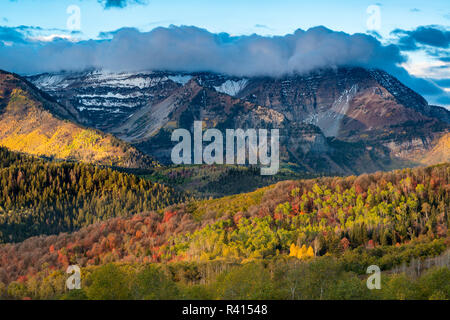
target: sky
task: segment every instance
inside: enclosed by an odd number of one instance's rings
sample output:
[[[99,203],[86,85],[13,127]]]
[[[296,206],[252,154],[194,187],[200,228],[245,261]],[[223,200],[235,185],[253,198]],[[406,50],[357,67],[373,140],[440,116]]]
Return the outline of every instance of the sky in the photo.
[[[93,67],[132,71],[140,69],[185,69],[183,71],[213,71],[241,75],[274,74],[309,71],[314,68],[352,64],[385,69],[426,97],[429,102],[450,107],[450,2],[446,0],[421,1],[411,0],[368,1],[362,0],[335,1],[331,0],[304,1],[300,0],[230,0],[226,1],[212,0],[0,0],[0,68],[24,74]]]

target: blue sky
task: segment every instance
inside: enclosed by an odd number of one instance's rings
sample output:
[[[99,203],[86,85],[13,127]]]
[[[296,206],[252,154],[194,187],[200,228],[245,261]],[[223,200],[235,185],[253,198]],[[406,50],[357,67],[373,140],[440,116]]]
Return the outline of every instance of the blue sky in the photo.
[[[48,42],[55,41],[55,36],[64,37],[73,42],[91,39],[98,39],[101,33],[114,31],[126,27],[136,28],[141,32],[147,32],[157,27],[180,26],[194,26],[208,30],[212,34],[225,32],[234,37],[255,34],[266,36],[282,36],[293,33],[298,29],[307,30],[313,27],[322,26],[334,31],[342,31],[350,35],[358,33],[376,34],[368,29],[375,28],[377,38],[382,45],[396,44],[400,49],[402,56],[406,57],[405,62],[397,57],[391,62],[400,65],[413,76],[430,79],[436,85],[441,87],[443,94],[427,95],[430,90],[424,89],[421,93],[433,102],[450,106],[449,92],[450,66],[449,39],[450,5],[448,0],[419,1],[415,0],[366,1],[362,0],[337,1],[327,0],[306,1],[298,0],[219,1],[213,0],[1,0],[0,7],[0,48],[3,40],[3,48],[12,46],[11,32],[17,31],[34,41]],[[71,4],[80,8],[80,30],[76,34],[67,30],[67,22],[70,17],[66,10]],[[374,20],[373,11],[368,13],[369,6],[376,6],[380,12],[379,19]]]
[[[447,0],[420,1],[416,0],[369,1],[361,0],[337,1],[331,0],[313,1],[291,0],[229,0],[225,1],[211,0],[149,0],[146,5],[128,5],[124,8],[111,8],[106,10],[97,0],[1,0],[0,5],[0,18],[8,18],[1,24],[9,26],[28,25],[61,29],[65,28],[68,15],[65,11],[69,5],[78,5],[81,10],[82,31],[85,37],[93,38],[103,31],[115,30],[125,26],[148,30],[156,26],[181,25],[193,25],[207,29],[212,32],[225,32],[236,35],[255,33],[266,35],[283,35],[299,28],[306,29],[319,25],[323,25],[333,30],[351,33],[367,31],[366,23],[368,16],[366,10],[369,5],[379,5],[381,12],[381,27],[380,34],[387,37],[392,29],[412,29],[420,25],[448,25],[450,21],[450,6]]]

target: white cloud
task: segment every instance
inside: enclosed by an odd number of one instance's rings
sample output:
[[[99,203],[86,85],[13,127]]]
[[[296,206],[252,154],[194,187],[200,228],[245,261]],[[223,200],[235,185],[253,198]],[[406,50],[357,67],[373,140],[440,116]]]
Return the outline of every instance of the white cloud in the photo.
[[[54,41],[56,39],[63,39],[74,42],[75,41],[77,41],[77,39],[76,39],[70,35],[64,34],[52,34],[48,35],[43,35],[30,37],[29,40],[33,41],[50,42]]]
[[[424,95],[449,95],[442,88],[427,80],[411,76],[406,69],[417,75],[423,74],[421,65],[411,65],[396,45],[382,43],[372,36],[365,34],[349,34],[330,30],[324,27],[315,27],[306,31],[299,29],[292,34],[281,36],[262,36],[254,34],[245,36],[234,36],[224,33],[215,34],[196,27],[180,26],[165,28],[160,27],[144,33],[130,27],[109,33],[110,38],[99,40],[78,41],[71,38],[44,34],[40,41],[32,40],[19,36],[17,30],[5,28],[0,30],[0,40],[15,41],[12,46],[0,45],[0,69],[26,74],[67,70],[83,70],[88,68],[103,69],[113,71],[134,71],[159,70],[193,72],[206,71],[246,77],[257,76],[279,76],[292,73],[303,73],[322,68],[332,68],[342,66],[358,66],[383,69],[397,77],[408,86]]]
[[[364,34],[349,34],[333,31],[320,26],[304,31],[299,29],[295,33],[282,36],[266,37],[253,34],[248,36],[231,36],[225,33],[213,34],[199,27],[181,27],[157,28],[149,32],[140,32],[135,29],[121,29],[114,33],[112,39],[104,40],[94,40],[75,42],[58,38],[53,35],[43,37],[44,44],[29,43],[16,45],[10,48],[0,48],[0,67],[14,71],[24,73],[78,69],[89,67],[119,71],[159,70],[194,71],[209,71],[241,76],[268,75],[275,76],[295,72],[306,72],[318,68],[335,67],[345,65],[354,65],[392,69],[399,63],[404,62],[404,58],[396,46],[383,45],[374,37]]]
[[[423,52],[419,51],[417,52],[408,53],[409,60],[401,65],[411,74],[418,77],[422,77],[438,79],[443,79],[450,78],[450,63],[435,59],[432,59]]]

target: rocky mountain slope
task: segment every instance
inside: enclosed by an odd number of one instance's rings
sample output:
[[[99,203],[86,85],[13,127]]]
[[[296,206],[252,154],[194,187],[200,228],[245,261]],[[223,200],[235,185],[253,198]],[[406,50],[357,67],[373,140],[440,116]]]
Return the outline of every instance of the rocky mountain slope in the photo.
[[[62,107],[52,98],[21,77],[10,73],[0,71],[0,144],[12,150],[40,156],[53,157],[53,158],[75,160],[99,164],[132,168],[153,166],[151,158],[143,154],[135,148],[121,141],[112,135],[103,133],[97,130],[86,128],[66,119],[75,119],[78,115],[76,110],[69,107]]]
[[[281,78],[258,77],[243,78],[207,73],[191,73],[156,72],[138,73],[113,73],[94,71],[37,75],[29,78],[34,84],[54,97],[76,121],[111,133],[164,162],[168,162],[171,148],[170,133],[175,128],[192,129],[193,120],[204,120],[207,127],[228,128],[279,128],[281,135],[280,146],[283,163],[287,165],[292,164],[300,171],[344,174],[366,172],[422,163],[434,163],[436,159],[450,161],[443,147],[436,149],[439,140],[448,133],[450,125],[450,112],[443,108],[428,105],[425,99],[384,71],[350,67],[315,71],[309,74],[285,76]]]

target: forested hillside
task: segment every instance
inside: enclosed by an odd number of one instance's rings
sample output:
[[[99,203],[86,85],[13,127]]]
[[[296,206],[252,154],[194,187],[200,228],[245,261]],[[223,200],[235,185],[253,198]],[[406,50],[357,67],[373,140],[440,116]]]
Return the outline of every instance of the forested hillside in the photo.
[[[426,237],[430,239],[446,237],[449,223],[448,211],[450,199],[450,168],[448,164],[434,167],[422,168],[344,178],[323,178],[316,180],[303,180],[295,182],[282,182],[264,192],[260,200],[254,205],[247,200],[240,204],[227,199],[198,204],[193,212],[200,218],[214,216],[219,221],[193,233],[175,238],[169,252],[175,256],[184,256],[189,259],[199,258],[208,260],[223,257],[238,259],[267,258],[292,250],[291,245],[312,247],[314,255],[323,255],[327,253],[335,253],[347,248],[386,246],[404,243],[414,239]]]
[[[130,218],[119,217],[91,225],[73,233],[29,238],[22,243],[0,245],[0,282],[17,284],[26,289],[32,284],[55,276],[52,270],[65,270],[69,264],[77,264],[87,269],[113,262],[131,266],[137,263],[143,266],[152,263],[169,263],[166,267],[181,264],[181,269],[172,274],[174,281],[181,281],[180,277],[193,277],[191,283],[210,283],[212,275],[227,271],[230,266],[237,266],[250,262],[279,265],[278,261],[295,261],[309,265],[310,261],[329,261],[324,264],[332,269],[337,265],[336,273],[364,274],[367,266],[377,263],[384,271],[417,260],[443,255],[450,244],[448,236],[450,193],[450,164],[436,166],[341,178],[337,177],[283,182],[248,193],[210,200],[192,201],[169,207],[162,213],[152,212],[137,214]],[[330,261],[319,258],[332,256]],[[124,181],[122,176],[118,175],[117,181]],[[203,263],[208,269],[201,269]]]
[[[108,168],[102,168],[87,164],[43,160],[12,152],[0,147],[0,242],[12,242],[21,241],[34,235],[55,234],[68,231],[72,231],[96,222],[118,216],[127,217],[143,211],[161,209],[171,204],[186,200],[182,193],[175,192],[172,188]]]
[[[157,164],[152,158],[143,154],[135,148],[111,135],[93,129],[82,127],[74,122],[72,111],[65,109],[46,94],[35,87],[30,83],[17,75],[0,70],[0,145],[15,151],[41,156],[53,157],[57,159],[73,160],[104,165],[132,168],[150,168]]]
[[[219,197],[253,191],[258,188],[264,187],[280,181],[294,179],[318,177],[318,174],[308,174],[296,172],[288,168],[281,168],[277,174],[273,175],[261,175],[259,166],[219,165],[194,165],[190,166],[178,165],[176,166],[162,166],[156,168],[149,174],[143,176],[152,181],[169,185],[175,188],[189,193],[199,198]]]

